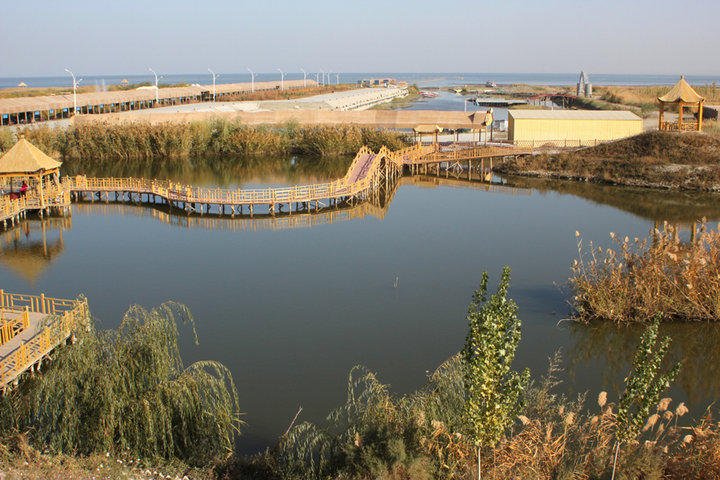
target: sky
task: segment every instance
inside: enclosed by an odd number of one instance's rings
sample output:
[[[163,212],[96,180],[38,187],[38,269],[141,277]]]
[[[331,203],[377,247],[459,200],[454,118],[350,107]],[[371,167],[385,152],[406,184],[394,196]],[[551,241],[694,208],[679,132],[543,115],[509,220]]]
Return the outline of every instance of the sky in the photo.
[[[397,1],[357,0],[211,0],[120,0],[0,0],[0,77],[62,76],[66,67],[86,75],[122,75],[145,74],[151,66],[155,71],[170,74],[206,72],[209,67],[217,72],[244,73],[248,67],[257,72],[274,72],[278,67],[286,72],[312,71],[361,72],[456,72],[563,73],[583,70],[594,73],[720,75],[720,0],[599,0],[494,0]]]

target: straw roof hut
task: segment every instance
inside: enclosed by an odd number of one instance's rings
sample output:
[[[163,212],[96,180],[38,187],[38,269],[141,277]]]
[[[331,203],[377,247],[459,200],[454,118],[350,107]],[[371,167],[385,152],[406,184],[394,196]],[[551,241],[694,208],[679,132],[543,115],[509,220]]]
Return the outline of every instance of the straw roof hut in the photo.
[[[21,81],[18,85],[18,87],[27,87],[27,84],[26,83]]]
[[[9,179],[11,187],[14,179],[23,179],[34,180],[39,184],[40,202],[41,208],[45,206],[43,182],[43,178],[51,175],[55,175],[59,176],[59,170],[62,163],[55,160],[44,153],[25,139],[22,134],[17,143],[0,158],[0,179]]]
[[[681,75],[681,79],[664,95],[657,98],[660,104],[659,123],[659,130],[675,130],[679,131],[688,130],[702,131],[702,121],[704,97],[700,96],[684,79]],[[666,105],[678,105],[678,122],[664,122],[664,111]],[[692,112],[697,112],[697,121],[684,121],[683,114],[685,108],[690,108]]]

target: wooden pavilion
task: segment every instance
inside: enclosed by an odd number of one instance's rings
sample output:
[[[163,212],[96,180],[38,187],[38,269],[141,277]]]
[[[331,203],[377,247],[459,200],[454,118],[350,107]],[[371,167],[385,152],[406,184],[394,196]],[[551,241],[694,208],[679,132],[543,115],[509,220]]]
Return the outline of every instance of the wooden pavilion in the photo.
[[[27,181],[28,189],[35,188],[39,196],[39,209],[44,209],[47,205],[45,191],[50,181],[54,180],[57,185],[59,181],[59,170],[62,163],[55,160],[44,153],[25,139],[21,134],[18,142],[0,158],[0,180],[4,185],[8,185],[12,193],[14,189],[19,192],[21,183]]]
[[[680,131],[702,131],[702,122],[704,97],[700,96],[684,79],[682,75],[680,81],[673,86],[669,92],[657,98],[660,104],[659,121],[659,130]],[[678,105],[678,122],[664,122],[664,113],[666,105]],[[683,116],[685,108],[689,108],[693,112],[697,112],[697,120],[693,121],[684,121]]]
[[[438,136],[443,130],[443,128],[437,125],[418,125],[412,129],[419,143],[421,143],[424,136],[428,135],[432,136],[433,140],[433,145],[437,145],[439,141]]]

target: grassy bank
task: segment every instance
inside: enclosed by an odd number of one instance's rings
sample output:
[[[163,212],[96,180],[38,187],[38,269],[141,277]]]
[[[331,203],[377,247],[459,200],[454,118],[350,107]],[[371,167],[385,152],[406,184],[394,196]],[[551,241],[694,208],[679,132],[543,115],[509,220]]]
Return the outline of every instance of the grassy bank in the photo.
[[[673,188],[695,190],[720,191],[720,137],[698,133],[687,133],[681,134],[655,131],[600,145],[570,152],[524,156],[497,166],[497,172],[510,174],[573,179],[596,182],[658,188]]]
[[[149,160],[159,158],[168,159],[207,155],[300,154],[319,155],[336,155],[355,154],[364,144],[377,151],[383,144],[393,150],[402,148],[410,144],[410,136],[396,132],[352,126],[304,127],[291,123],[278,127],[265,126],[251,127],[234,121],[215,120],[207,122],[196,122],[185,125],[173,124],[149,125],[111,125],[98,123],[70,127],[66,129],[28,128],[20,131],[32,143],[47,153],[65,160],[81,159],[114,160]],[[6,151],[15,143],[15,136],[6,128],[0,131],[0,153]]]
[[[665,86],[594,86],[594,95],[607,104],[633,107],[640,110],[642,113],[646,113],[659,110],[658,97],[663,95],[669,91],[671,87]],[[720,102],[720,91],[715,84],[710,85],[692,85],[698,94],[704,97],[706,102],[710,104]]]
[[[406,109],[415,103],[419,99],[421,98],[417,85],[412,85],[407,88],[407,95],[403,97],[394,97],[391,101],[377,104],[371,107],[372,110],[401,110]]]

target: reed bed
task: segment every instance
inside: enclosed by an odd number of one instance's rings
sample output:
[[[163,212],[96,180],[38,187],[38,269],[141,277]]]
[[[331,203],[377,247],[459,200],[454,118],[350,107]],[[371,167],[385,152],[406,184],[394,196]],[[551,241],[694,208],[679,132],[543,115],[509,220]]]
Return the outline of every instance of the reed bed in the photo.
[[[206,122],[194,122],[187,125],[172,124],[150,125],[127,124],[115,125],[96,123],[70,127],[66,129],[26,128],[21,131],[29,141],[47,153],[58,156],[65,160],[79,159],[116,160],[151,160],[156,158],[171,159],[190,156],[213,155],[296,154],[336,155],[355,154],[363,144],[377,150],[384,144],[392,150],[403,148],[411,144],[410,136],[402,133],[351,126],[331,126],[303,127],[289,123],[279,127],[265,126],[251,127],[235,121],[214,120]],[[7,129],[0,136],[0,154],[15,144]]]
[[[647,322],[659,316],[666,320],[689,321],[720,321],[720,231],[709,228],[704,220],[699,227],[693,226],[695,239],[690,242],[681,241],[676,227],[665,222],[663,226],[652,230],[649,238],[622,238],[611,232],[616,247],[603,249],[590,243],[588,251],[584,249],[582,240],[578,238],[578,258],[572,265],[573,276],[570,281],[574,291],[573,303],[579,320],[605,319],[618,323],[635,322]]]

